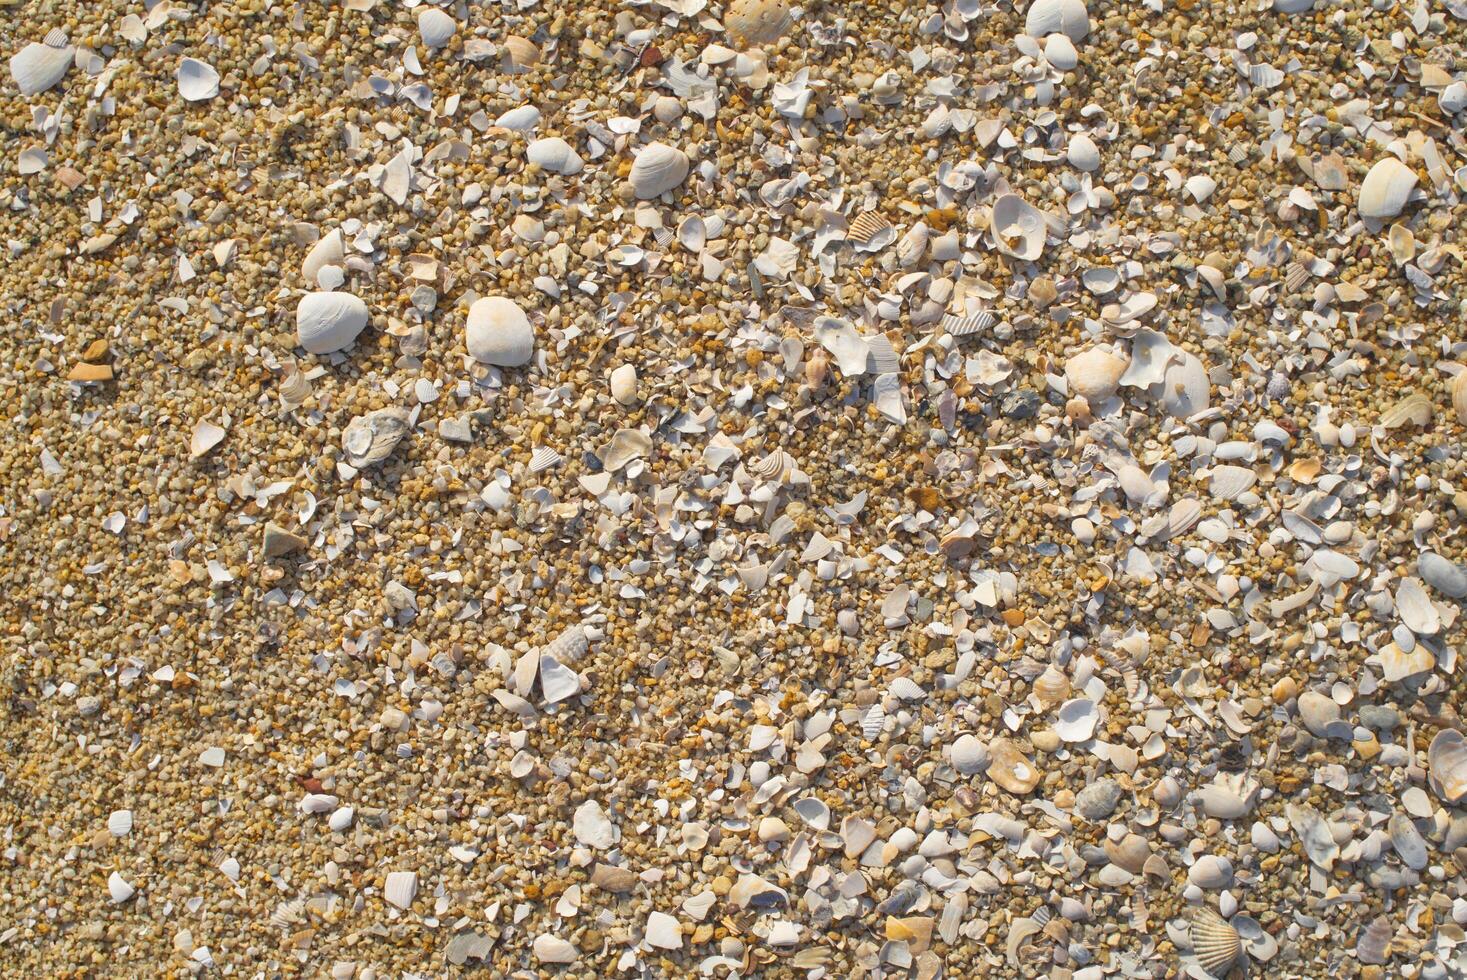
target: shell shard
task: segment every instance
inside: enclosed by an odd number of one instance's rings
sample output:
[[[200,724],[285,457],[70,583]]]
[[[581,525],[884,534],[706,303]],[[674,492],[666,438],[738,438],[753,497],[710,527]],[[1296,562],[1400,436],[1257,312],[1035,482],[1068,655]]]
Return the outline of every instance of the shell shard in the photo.
[[[185,58],[180,61],[175,73],[180,96],[187,101],[194,102],[210,100],[218,95],[220,78],[218,71],[206,62],[191,58]]]
[[[789,0],[730,0],[724,15],[724,26],[731,40],[743,47],[770,44],[777,41],[787,33],[793,22]]]
[[[991,229],[997,249],[1004,254],[1025,261],[1036,261],[1044,251],[1047,232],[1045,219],[1042,212],[1015,194],[1005,194],[994,201],[991,219]]]
[[[343,432],[342,444],[347,460],[353,467],[360,469],[380,463],[387,459],[409,431],[409,412],[399,408],[385,408],[353,419]]]
[[[59,44],[36,42],[29,43],[9,59],[10,75],[22,94],[28,96],[47,91],[61,81],[75,61],[76,47],[66,44],[63,36]]]

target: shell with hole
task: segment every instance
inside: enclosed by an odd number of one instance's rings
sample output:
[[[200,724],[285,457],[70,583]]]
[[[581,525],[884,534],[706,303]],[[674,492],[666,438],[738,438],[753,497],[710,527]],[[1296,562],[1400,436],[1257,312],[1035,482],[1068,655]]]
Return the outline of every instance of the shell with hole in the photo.
[[[991,217],[991,231],[997,248],[1001,253],[1025,261],[1036,261],[1044,252],[1047,229],[1043,213],[1016,194],[1005,194],[994,200]]]

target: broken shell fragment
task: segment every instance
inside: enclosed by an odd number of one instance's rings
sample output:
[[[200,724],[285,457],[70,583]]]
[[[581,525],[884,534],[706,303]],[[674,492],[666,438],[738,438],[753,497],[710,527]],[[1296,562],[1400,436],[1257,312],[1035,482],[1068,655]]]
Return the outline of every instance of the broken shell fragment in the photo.
[[[791,7],[787,0],[730,0],[724,15],[724,26],[731,39],[742,47],[771,44],[785,35],[792,23]]]
[[[64,34],[56,32],[59,36],[46,41],[28,43],[9,59],[10,75],[22,94],[28,96],[45,92],[61,81],[73,64],[77,48],[66,43]]]
[[[994,201],[991,219],[991,227],[998,250],[1007,255],[1026,261],[1036,261],[1044,251],[1047,230],[1043,213],[1015,194],[1005,194]]]
[[[582,158],[576,152],[564,139],[557,137],[547,137],[531,141],[526,148],[526,159],[552,174],[571,175],[580,173],[584,166]]]
[[[220,75],[211,65],[193,58],[183,58],[176,71],[176,78],[180,95],[187,101],[193,102],[209,100],[219,95]]]
[[[1102,347],[1091,347],[1069,358],[1065,363],[1065,375],[1071,390],[1093,403],[1104,400],[1114,394],[1122,376],[1130,365],[1130,358]]]
[[[360,469],[378,464],[387,459],[409,431],[409,412],[399,408],[385,408],[353,419],[342,433],[342,445],[347,460],[353,467]]]
[[[1065,35],[1073,42],[1083,41],[1090,29],[1088,13],[1084,0],[1034,0],[1026,12],[1025,33],[1034,38],[1043,38],[1051,34],[1060,33]]]
[[[1038,785],[1041,774],[1031,761],[1020,751],[1018,745],[1009,739],[1001,737],[991,740],[988,746],[989,757],[988,776],[1004,790],[1017,795],[1026,795]]]

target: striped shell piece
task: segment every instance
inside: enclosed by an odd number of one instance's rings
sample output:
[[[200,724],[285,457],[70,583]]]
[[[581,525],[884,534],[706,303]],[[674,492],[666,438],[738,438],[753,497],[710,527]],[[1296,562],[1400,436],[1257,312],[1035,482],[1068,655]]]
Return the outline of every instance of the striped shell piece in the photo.
[[[847,235],[848,239],[861,251],[877,251],[892,243],[896,237],[896,232],[889,220],[879,213],[867,211],[861,214],[851,223]]]
[[[946,332],[954,336],[966,336],[981,333],[988,330],[998,321],[993,313],[986,310],[960,317],[949,315],[944,317],[941,325]]]
[[[1242,945],[1240,935],[1221,915],[1209,908],[1202,908],[1192,921],[1190,929],[1193,946],[1200,965],[1209,973],[1218,976],[1224,975],[1241,953]]]
[[[550,447],[541,446],[533,450],[528,470],[532,473],[539,473],[559,465],[563,460],[560,454]]]
[[[795,467],[795,460],[789,453],[783,450],[775,450],[749,464],[747,468],[749,473],[757,479],[765,481],[772,481],[777,480]]]
[[[553,657],[557,661],[564,664],[573,663],[581,657],[587,649],[589,640],[584,628],[578,625],[565,630],[540,650],[541,655]]]

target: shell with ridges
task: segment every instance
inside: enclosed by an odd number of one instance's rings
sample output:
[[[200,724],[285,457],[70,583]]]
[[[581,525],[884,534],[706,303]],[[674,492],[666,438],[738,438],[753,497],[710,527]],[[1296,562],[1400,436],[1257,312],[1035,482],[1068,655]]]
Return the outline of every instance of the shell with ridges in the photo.
[[[1383,219],[1395,217],[1403,211],[1411,193],[1418,181],[1418,176],[1395,156],[1386,156],[1373,166],[1361,184],[1358,202],[1358,209],[1361,216],[1368,219]]]
[[[22,94],[28,96],[44,92],[60,82],[74,62],[76,48],[65,43],[64,34],[58,44],[33,42],[26,45],[9,59],[10,74]]]
[[[687,177],[690,167],[689,157],[682,150],[659,142],[654,142],[642,148],[633,161],[629,177],[631,187],[636,197],[643,200],[655,198],[680,186]]]
[[[1221,915],[1209,908],[1202,908],[1190,924],[1190,933],[1194,951],[1200,964],[1207,972],[1216,976],[1223,976],[1238,958],[1242,950],[1241,940],[1238,933]]]
[[[792,23],[791,9],[788,0],[732,0],[727,7],[724,17],[724,26],[730,37],[736,43],[744,47],[774,43],[785,35]]]
[[[1033,692],[1043,706],[1047,709],[1063,702],[1071,690],[1071,682],[1065,673],[1051,662],[1033,683]]]

